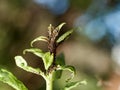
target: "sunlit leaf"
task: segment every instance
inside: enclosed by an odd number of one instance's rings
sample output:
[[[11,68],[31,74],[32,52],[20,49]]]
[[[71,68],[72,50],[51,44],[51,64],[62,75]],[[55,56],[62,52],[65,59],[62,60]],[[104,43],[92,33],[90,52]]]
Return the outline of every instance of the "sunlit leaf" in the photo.
[[[48,38],[44,36],[40,36],[38,37],[31,42],[31,46],[33,46],[33,43],[37,41],[43,41],[48,42]]]
[[[26,71],[29,72],[39,75],[42,75],[43,77],[44,73],[38,68],[33,68],[27,65],[27,63],[23,57],[21,56],[16,56],[15,59],[16,65]]]
[[[28,90],[23,83],[16,78],[12,73],[4,69],[0,69],[0,81],[3,81],[1,82],[6,83],[12,87],[17,90]]]
[[[57,39],[57,43],[59,43],[63,41],[67,38],[70,36],[68,35],[72,35],[70,34],[74,31],[73,30],[69,30],[71,31],[68,31],[61,36]]]
[[[78,86],[79,85],[86,85],[88,83],[84,80],[82,81],[70,82],[68,82],[63,90],[70,90]]]
[[[41,58],[44,54],[43,51],[37,48],[29,48],[31,49],[26,49],[23,51],[24,55],[27,51],[28,52],[32,53]]]
[[[67,23],[61,23],[60,25],[55,28],[58,32],[62,29],[61,28]]]
[[[48,69],[51,65],[53,62],[53,54],[50,54],[50,52],[46,52],[42,58],[44,63],[45,69],[48,70]]]

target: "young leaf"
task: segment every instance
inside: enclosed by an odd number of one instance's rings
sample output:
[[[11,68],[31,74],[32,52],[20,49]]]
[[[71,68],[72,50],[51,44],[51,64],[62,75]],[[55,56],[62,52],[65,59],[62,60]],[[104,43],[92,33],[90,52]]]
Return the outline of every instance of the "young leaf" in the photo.
[[[54,28],[51,23],[48,27],[48,33],[51,34],[53,34],[50,32],[53,32]]]
[[[65,64],[64,54],[62,53],[60,54],[56,57],[56,64],[62,66],[66,65]],[[54,78],[55,80],[60,78],[62,74],[62,70],[56,70],[54,73]]]
[[[48,69],[51,65],[53,62],[53,54],[50,54],[50,52],[46,52],[42,58],[44,63],[45,69],[48,70]]]
[[[71,82],[67,83],[64,89],[62,90],[70,90],[78,86],[79,85],[86,85],[87,83],[84,79],[83,81]]]
[[[56,57],[56,64],[62,66],[66,65],[65,64],[64,54],[62,53],[60,54]]]
[[[10,72],[4,69],[0,69],[0,81],[3,81],[1,82],[6,83],[12,87],[17,90],[28,90],[21,81],[20,81]]]
[[[71,31],[68,31],[61,36],[57,39],[57,43],[59,43],[63,41],[67,38],[69,37],[69,36],[73,31],[74,30],[69,30]]]
[[[37,41],[43,41],[48,42],[48,38],[44,36],[40,36],[38,37],[31,42],[31,46],[33,46],[33,43]]]
[[[42,58],[43,54],[44,55],[43,51],[37,48],[29,48],[31,49],[26,49],[23,51],[24,55],[27,51],[28,52],[32,53],[41,58]]]
[[[72,73],[70,78],[68,78],[66,82],[67,82],[73,78],[76,72],[75,68],[72,66],[69,65],[65,66],[59,66],[58,70],[67,70],[71,72]]]
[[[56,70],[54,73],[53,79],[56,80],[61,78],[62,74],[62,70]]]
[[[62,29],[61,28],[67,23],[61,23],[60,25],[55,28],[58,32]]]
[[[21,56],[16,56],[15,59],[16,65],[26,71],[29,72],[39,75],[42,75],[44,78],[44,73],[38,68],[33,68],[27,65],[27,63],[23,57]]]
[[[37,56],[42,58],[46,71],[49,67],[49,65],[50,67],[53,61],[53,54],[50,54],[50,52],[43,53],[42,50],[36,48],[32,48],[30,49],[25,49],[23,53],[28,52],[30,52],[36,55]]]

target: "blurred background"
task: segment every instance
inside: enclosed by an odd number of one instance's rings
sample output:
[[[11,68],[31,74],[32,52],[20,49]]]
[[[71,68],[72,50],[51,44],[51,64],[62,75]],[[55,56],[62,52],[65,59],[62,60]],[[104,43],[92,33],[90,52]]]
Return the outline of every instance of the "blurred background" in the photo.
[[[63,22],[67,23],[63,28],[61,34],[68,30],[73,28],[74,32],[69,39],[60,46],[57,51],[58,54],[62,52],[65,54],[66,63],[74,66],[77,70],[77,74],[74,80],[87,80],[87,85],[82,85],[72,90],[120,90],[120,32],[120,0],[0,0],[0,67],[5,68],[12,72],[15,75],[31,90],[45,90],[45,82],[43,78],[33,74],[27,72],[22,70],[16,66],[14,60],[14,56],[18,55],[22,55],[31,66],[43,68],[43,64],[41,60],[35,56],[29,53],[23,55],[22,52],[25,48],[30,48],[30,41],[37,37],[41,35],[47,35],[47,28],[50,23],[56,26]],[[68,77],[70,73],[68,72],[64,72],[61,80],[56,81],[54,86],[54,90],[58,90],[64,86],[66,77]],[[47,50],[46,46],[48,46],[42,42],[38,42],[33,45],[46,51]],[[14,90],[9,86],[0,82],[0,90]]]

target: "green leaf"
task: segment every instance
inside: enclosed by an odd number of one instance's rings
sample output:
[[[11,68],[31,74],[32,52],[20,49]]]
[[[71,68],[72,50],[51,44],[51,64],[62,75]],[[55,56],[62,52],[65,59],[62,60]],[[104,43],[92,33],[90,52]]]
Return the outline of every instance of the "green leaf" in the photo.
[[[27,51],[28,52],[32,53],[41,58],[42,58],[44,54],[43,51],[37,48],[29,48],[31,49],[26,49],[23,51],[24,55]]]
[[[3,81],[1,82],[6,83],[12,87],[17,90],[28,90],[21,81],[20,81],[10,72],[4,69],[0,69],[0,81]]]
[[[56,64],[62,66],[66,65],[65,64],[64,54],[62,53],[60,54],[56,57]]]
[[[31,52],[32,53],[39,57],[41,57],[43,61],[45,69],[47,70],[51,65],[53,61],[53,54],[50,54],[50,52],[43,53],[43,51],[39,49],[35,48],[30,48],[32,49],[25,49],[23,53],[27,52]]]
[[[54,73],[53,79],[56,80],[61,78],[62,74],[62,70],[56,70]]]
[[[56,61],[55,61],[57,65],[62,66],[66,65],[65,64],[64,54],[62,53],[60,54],[56,57]],[[61,78],[62,74],[62,70],[56,70],[54,73],[54,78],[55,80]]]
[[[70,90],[78,86],[79,85],[86,85],[88,83],[84,80],[82,81],[70,82],[66,84],[65,88],[62,90]]]
[[[72,66],[68,65],[66,66],[58,66],[57,70],[67,70],[71,72],[71,74],[70,78],[67,79],[66,82],[71,81],[69,80],[73,79],[74,75],[75,77],[76,72],[75,68]]]
[[[48,69],[51,65],[53,62],[53,54],[50,54],[50,52],[46,52],[42,58],[44,63],[45,69],[48,70]]]
[[[61,36],[57,39],[57,43],[59,43],[63,41],[67,38],[69,37],[69,36],[73,31],[74,30],[69,30],[71,31],[68,31]]]
[[[17,66],[28,72],[30,72],[38,75],[42,75],[44,78],[44,73],[38,68],[33,68],[27,65],[27,63],[23,57],[21,56],[15,56],[15,61]]]
[[[43,41],[48,42],[48,38],[44,36],[40,36],[38,37],[31,42],[31,46],[33,46],[33,43],[37,41]]]
[[[61,23],[60,25],[55,28],[58,32],[62,29],[61,28],[67,23]]]
[[[56,61],[55,61],[57,65],[62,66],[66,65],[65,64],[65,61],[64,54],[63,53],[59,54],[56,58]],[[56,70],[54,73],[54,80],[59,79],[61,78],[62,74],[62,70]]]

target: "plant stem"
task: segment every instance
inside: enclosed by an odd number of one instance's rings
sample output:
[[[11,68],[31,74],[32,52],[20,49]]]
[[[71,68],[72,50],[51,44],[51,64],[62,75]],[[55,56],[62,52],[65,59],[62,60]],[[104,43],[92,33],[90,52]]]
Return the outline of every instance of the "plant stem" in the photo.
[[[49,74],[46,80],[46,90],[53,90],[53,72],[49,73]]]

